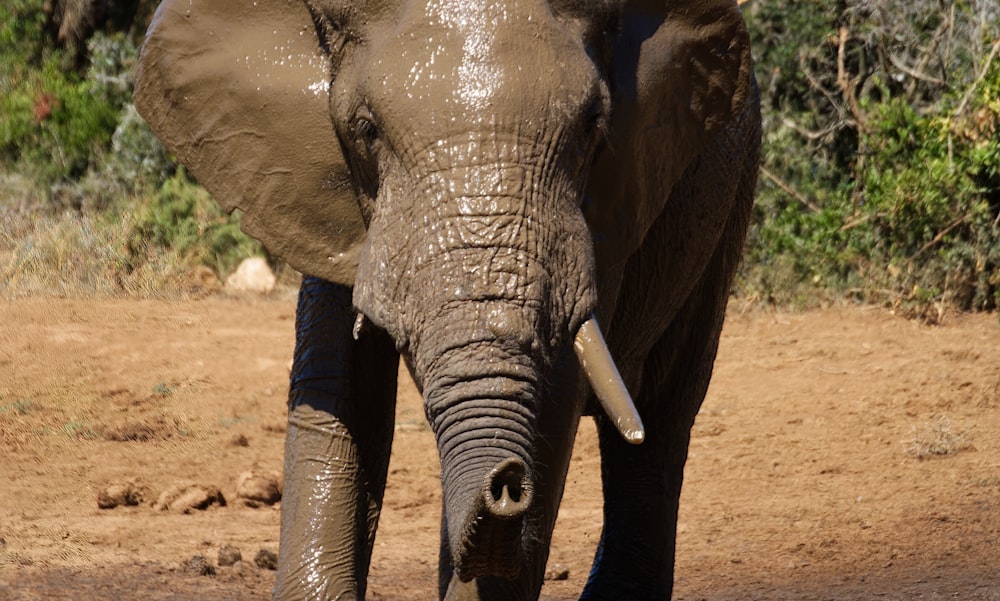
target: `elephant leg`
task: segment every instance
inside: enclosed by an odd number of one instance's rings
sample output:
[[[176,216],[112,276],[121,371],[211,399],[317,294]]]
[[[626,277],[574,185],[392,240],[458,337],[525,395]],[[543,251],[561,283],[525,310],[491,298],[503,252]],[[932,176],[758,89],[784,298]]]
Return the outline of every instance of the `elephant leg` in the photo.
[[[628,445],[604,415],[596,416],[602,460],[602,481],[604,501],[604,524],[591,573],[581,598],[590,601],[602,599],[633,600],[671,599],[678,506],[692,425],[706,393],[713,367],[733,273],[738,260],[742,229],[739,217],[733,219],[723,238],[738,242],[721,244],[681,309],[650,351],[642,367],[640,391],[636,402],[646,426],[646,440],[640,445]]]
[[[398,356],[391,339],[382,331],[367,332],[355,342],[352,332],[355,318],[350,288],[314,278],[303,278],[296,318],[296,343],[289,397],[288,429],[286,439],[278,574],[274,599],[364,599],[373,542],[381,507],[393,432]]]
[[[677,405],[669,412],[675,423],[655,428],[646,420],[646,439],[640,446],[629,446],[605,416],[596,417],[602,460],[602,479],[604,499],[604,524],[591,573],[581,598],[585,600],[663,600],[671,598],[677,514],[693,408],[680,406],[698,404],[698,395],[687,391],[683,394],[675,391],[673,398]]]

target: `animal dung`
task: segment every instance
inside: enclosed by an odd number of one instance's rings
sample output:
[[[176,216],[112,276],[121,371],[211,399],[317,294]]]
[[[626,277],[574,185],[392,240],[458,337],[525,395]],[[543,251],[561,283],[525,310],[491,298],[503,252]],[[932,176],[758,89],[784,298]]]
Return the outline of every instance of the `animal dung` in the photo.
[[[253,471],[248,471],[243,473],[238,477],[236,485],[236,498],[245,505],[251,507],[257,507],[263,505],[272,505],[281,500],[283,486],[280,477],[275,474],[264,474]]]
[[[211,485],[203,485],[191,483],[180,483],[170,487],[162,493],[152,507],[161,511],[170,511],[185,514],[189,514],[197,510],[204,510],[214,506],[226,506],[226,501],[220,489]]]

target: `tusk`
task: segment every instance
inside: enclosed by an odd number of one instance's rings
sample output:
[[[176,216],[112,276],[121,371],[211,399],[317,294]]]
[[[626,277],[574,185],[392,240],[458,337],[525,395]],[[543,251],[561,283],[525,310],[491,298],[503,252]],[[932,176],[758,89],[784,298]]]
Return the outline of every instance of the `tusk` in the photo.
[[[575,339],[574,348],[583,369],[602,407],[626,441],[633,444],[640,444],[645,439],[644,426],[626,387],[614,363],[595,318],[591,316],[580,328]]]
[[[366,316],[362,313],[358,311],[352,331],[353,340],[358,341],[365,331],[367,331],[368,322]]]

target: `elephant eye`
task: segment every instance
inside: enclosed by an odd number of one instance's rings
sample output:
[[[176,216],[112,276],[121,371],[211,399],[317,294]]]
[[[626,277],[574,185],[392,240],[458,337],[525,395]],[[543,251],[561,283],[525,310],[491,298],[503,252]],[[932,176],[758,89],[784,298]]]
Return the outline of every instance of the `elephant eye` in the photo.
[[[352,125],[355,151],[351,159],[358,182],[365,191],[373,198],[377,197],[378,177],[378,153],[381,146],[381,134],[368,110],[362,109],[355,118]]]
[[[586,114],[586,127],[588,132],[593,136],[606,137],[608,133],[608,116],[604,106],[603,99],[597,99],[591,105]]]
[[[355,128],[356,136],[360,139],[370,152],[373,145],[377,142],[379,135],[378,130],[369,118],[363,117],[359,117],[356,122]]]

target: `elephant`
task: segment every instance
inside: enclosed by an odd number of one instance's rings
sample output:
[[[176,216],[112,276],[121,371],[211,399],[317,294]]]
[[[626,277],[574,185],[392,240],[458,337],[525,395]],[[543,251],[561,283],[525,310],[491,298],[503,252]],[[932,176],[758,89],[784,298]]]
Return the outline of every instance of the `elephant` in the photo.
[[[711,376],[730,290],[745,239],[760,156],[760,112],[747,31],[736,0],[164,0],[146,36],[137,77],[136,105],[169,149],[227,210],[242,210],[242,228],[303,274],[296,316],[296,340],[289,394],[276,599],[363,599],[386,481],[400,357],[420,391],[440,455],[442,502],[438,579],[440,599],[538,599],[575,435],[582,415],[594,416],[601,455],[603,529],[581,599],[669,599],[672,593],[678,504],[690,433]]]

